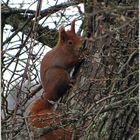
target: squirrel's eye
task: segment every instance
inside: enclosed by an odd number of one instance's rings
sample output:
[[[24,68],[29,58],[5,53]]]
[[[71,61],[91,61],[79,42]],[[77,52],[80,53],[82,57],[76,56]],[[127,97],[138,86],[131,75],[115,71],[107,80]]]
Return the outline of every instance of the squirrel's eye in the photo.
[[[68,40],[68,45],[72,46],[71,45],[74,43],[70,40]]]

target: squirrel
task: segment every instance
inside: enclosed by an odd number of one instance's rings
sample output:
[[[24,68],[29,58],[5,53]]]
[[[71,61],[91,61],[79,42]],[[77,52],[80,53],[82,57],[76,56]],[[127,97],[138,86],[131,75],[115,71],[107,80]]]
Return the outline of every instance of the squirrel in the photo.
[[[59,32],[59,38],[56,46],[50,51],[46,54],[42,60],[40,69],[40,73],[42,86],[44,90],[45,94],[42,96],[45,98],[54,101],[56,101],[65,94],[67,89],[68,89],[70,84],[71,84],[70,75],[69,73],[71,70],[75,65],[77,63],[80,61],[80,49],[82,45],[81,37],[78,36],[75,32],[75,20],[73,20],[71,24],[71,29],[67,31],[66,32],[63,26],[60,27]]]
[[[59,34],[58,41],[55,47],[50,51],[46,54],[42,60],[40,70],[41,83],[44,90],[43,94],[31,104],[31,108],[30,110],[31,116],[29,116],[29,121],[33,126],[38,128],[42,128],[46,127],[49,123],[55,122],[58,123],[62,121],[61,119],[55,118],[48,118],[47,120],[47,116],[49,116],[49,114],[54,114],[58,115],[60,113],[55,111],[54,112],[53,105],[50,101],[56,102],[57,101],[65,94],[71,83],[70,72],[73,67],[81,60],[80,55],[80,50],[82,46],[82,38],[78,36],[75,32],[75,20],[73,20],[71,24],[71,29],[67,31],[66,32],[64,28],[62,25],[59,29]],[[47,140],[51,139],[56,140],[62,140],[67,139],[65,140],[70,140],[72,136],[72,130],[70,126],[67,126],[63,128],[65,129],[59,128],[57,129],[45,134],[39,138],[41,139],[39,140]]]

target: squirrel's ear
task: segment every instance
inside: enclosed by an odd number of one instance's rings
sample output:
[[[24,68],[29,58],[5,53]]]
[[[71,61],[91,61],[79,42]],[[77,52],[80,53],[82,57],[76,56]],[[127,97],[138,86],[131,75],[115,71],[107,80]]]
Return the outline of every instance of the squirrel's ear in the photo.
[[[71,30],[74,34],[75,32],[75,20],[76,22],[75,18],[71,23]]]
[[[66,37],[66,33],[64,27],[65,26],[61,26],[59,29],[59,41],[64,41]]]
[[[61,26],[59,29],[59,33],[64,32],[65,32],[64,26]]]

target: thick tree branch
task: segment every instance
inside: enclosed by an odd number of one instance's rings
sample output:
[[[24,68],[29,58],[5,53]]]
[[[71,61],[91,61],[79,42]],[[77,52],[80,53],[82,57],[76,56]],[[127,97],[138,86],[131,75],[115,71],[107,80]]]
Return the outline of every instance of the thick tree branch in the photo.
[[[30,30],[32,27],[34,21],[32,20],[35,16],[35,12],[37,11],[32,10],[22,9],[12,8],[4,6],[2,6],[2,19],[5,20],[5,23],[11,25],[13,27],[13,31],[15,31],[11,37],[9,39],[2,43],[2,45],[3,45],[9,41],[20,31],[27,35]],[[58,34],[56,29],[49,29],[49,27],[48,26],[44,27],[41,25],[37,25],[38,27],[37,31],[38,37],[37,36],[36,40],[50,47],[54,47],[56,43]],[[71,2],[63,3],[56,5],[50,7],[46,9],[41,11],[40,14],[39,20],[50,15],[66,8],[70,6],[72,6],[80,3],[80,1],[74,1],[76,2]],[[28,25],[27,23],[25,27],[24,25],[25,21],[27,21]]]

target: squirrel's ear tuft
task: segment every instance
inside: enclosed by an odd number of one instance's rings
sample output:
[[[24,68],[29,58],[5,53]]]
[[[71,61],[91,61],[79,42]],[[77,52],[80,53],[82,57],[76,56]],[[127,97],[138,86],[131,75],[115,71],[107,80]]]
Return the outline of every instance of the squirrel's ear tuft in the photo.
[[[59,29],[59,33],[64,32],[65,32],[64,26],[61,26]]]
[[[75,20],[76,22],[75,18],[71,23],[71,30],[74,34],[75,32]]]
[[[59,29],[59,41],[64,41],[66,37],[66,33],[64,27],[65,26],[61,26]]]

